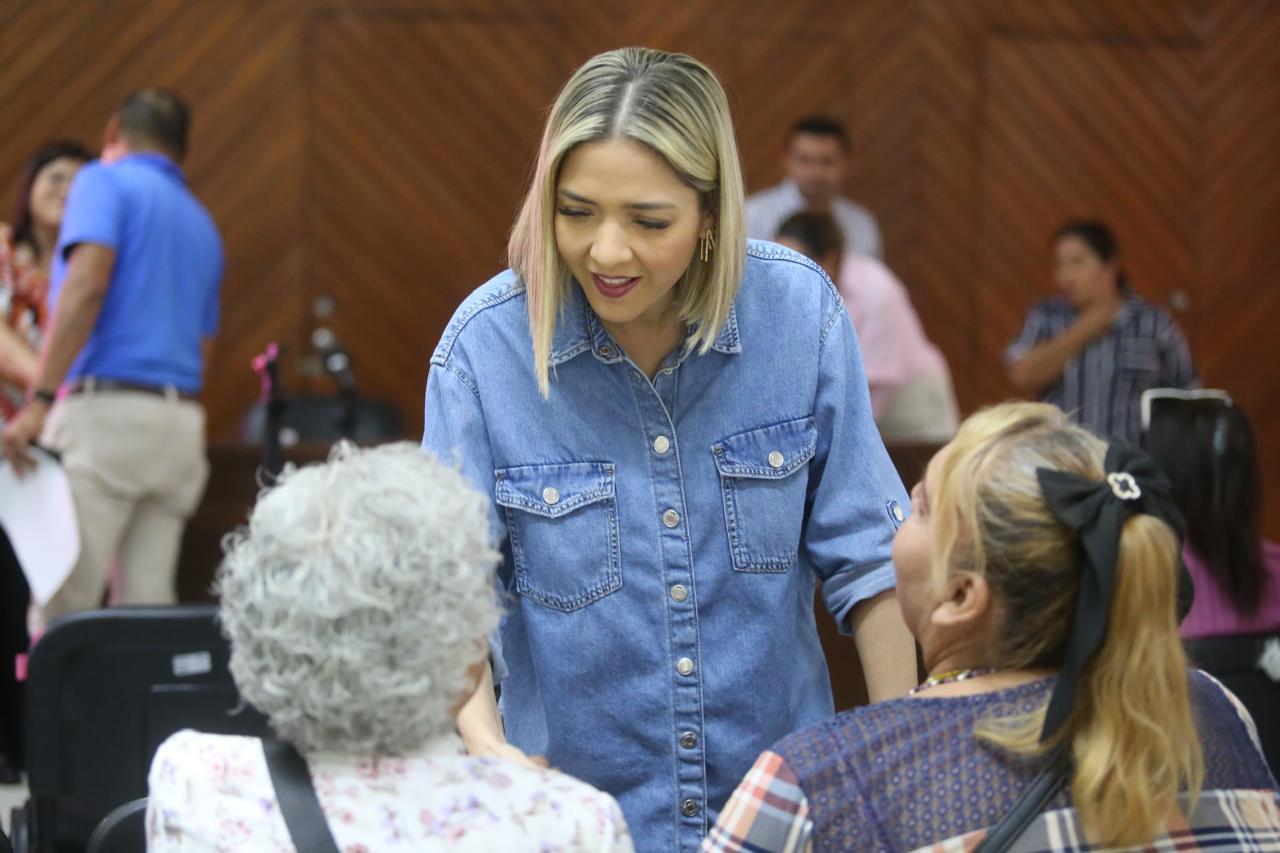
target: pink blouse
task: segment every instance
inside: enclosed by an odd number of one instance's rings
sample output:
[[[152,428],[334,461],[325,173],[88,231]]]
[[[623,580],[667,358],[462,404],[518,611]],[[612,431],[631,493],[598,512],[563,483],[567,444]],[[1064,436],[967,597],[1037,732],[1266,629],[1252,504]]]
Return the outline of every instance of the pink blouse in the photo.
[[[1252,616],[1246,616],[1236,609],[1229,596],[1212,574],[1204,562],[1189,546],[1184,548],[1183,557],[1195,587],[1194,604],[1179,628],[1183,639],[1217,636],[1280,632],[1280,545],[1267,541],[1261,542],[1263,566],[1267,577],[1257,612]]]

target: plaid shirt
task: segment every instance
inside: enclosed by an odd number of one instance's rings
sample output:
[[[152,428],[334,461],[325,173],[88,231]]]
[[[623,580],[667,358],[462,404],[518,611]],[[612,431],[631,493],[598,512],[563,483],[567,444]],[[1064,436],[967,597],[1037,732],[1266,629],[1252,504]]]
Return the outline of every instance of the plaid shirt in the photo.
[[[756,853],[760,851],[787,853],[811,850],[812,825],[808,801],[782,757],[768,750],[762,754],[722,812],[702,846],[704,853]],[[1203,791],[1189,820],[1184,814],[1150,845],[1139,849],[1153,851],[1280,850],[1280,792],[1253,790]],[[1084,853],[1095,850],[1087,841],[1074,808],[1043,813],[1020,837],[1013,849],[1019,853]],[[920,849],[918,853],[971,853],[987,835],[985,827]]]
[[[1188,345],[1176,322],[1165,310],[1130,292],[1109,330],[1093,340],[1064,365],[1061,377],[1040,391],[1039,398],[1062,409],[1075,420],[1105,439],[1123,439],[1137,445],[1141,434],[1140,403],[1142,391],[1154,387],[1191,387],[1197,383]],[[1032,309],[1018,338],[1005,351],[1006,364],[1017,360],[1035,346],[1060,336],[1077,321],[1078,311],[1060,296],[1040,301]]]
[[[809,804],[796,775],[782,756],[768,750],[761,755],[723,809],[702,846],[703,853],[746,853],[811,851],[813,827]],[[1166,832],[1141,850],[1155,851],[1249,850],[1280,851],[1280,791],[1274,790],[1215,790],[1203,792],[1188,819],[1185,805],[1177,820],[1171,821]],[[1083,853],[1094,850],[1087,842],[1074,808],[1044,812],[1019,838],[1013,849],[1019,853]],[[917,853],[971,853],[986,836],[986,827],[917,849]],[[1222,688],[1239,714],[1256,748],[1258,740],[1253,720],[1234,694]]]

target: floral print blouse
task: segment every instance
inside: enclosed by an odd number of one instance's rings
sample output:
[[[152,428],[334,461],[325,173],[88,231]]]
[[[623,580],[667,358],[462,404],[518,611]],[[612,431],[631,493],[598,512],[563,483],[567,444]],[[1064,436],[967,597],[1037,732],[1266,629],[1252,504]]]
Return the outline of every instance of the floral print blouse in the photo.
[[[469,758],[455,734],[430,742],[419,754],[403,757],[365,758],[322,753],[307,756],[313,783],[337,845],[345,853],[375,853],[379,851],[601,851],[629,853],[633,845],[617,802],[610,796],[556,771],[531,769],[490,758]],[[273,789],[259,739],[182,731],[170,737],[158,750],[150,769],[147,826],[148,851],[175,853],[191,851],[252,851],[290,853],[294,850]]]

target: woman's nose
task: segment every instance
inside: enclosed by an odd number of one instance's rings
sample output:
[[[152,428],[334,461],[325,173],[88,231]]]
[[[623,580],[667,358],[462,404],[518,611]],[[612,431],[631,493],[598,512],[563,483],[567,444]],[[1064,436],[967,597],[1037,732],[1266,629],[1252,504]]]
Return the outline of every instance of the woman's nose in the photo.
[[[605,272],[631,261],[632,253],[623,230],[616,224],[605,222],[595,233],[590,252],[591,260]]]

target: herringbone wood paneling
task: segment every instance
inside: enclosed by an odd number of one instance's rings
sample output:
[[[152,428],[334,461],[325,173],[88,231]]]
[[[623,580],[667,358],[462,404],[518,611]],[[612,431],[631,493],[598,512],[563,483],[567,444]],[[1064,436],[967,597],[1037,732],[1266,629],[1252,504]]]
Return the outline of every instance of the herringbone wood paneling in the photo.
[[[132,88],[155,82],[183,90],[196,111],[196,131],[187,174],[223,231],[228,253],[223,330],[210,371],[208,405],[213,435],[229,436],[256,389],[246,362],[270,338],[292,345],[294,367],[308,346],[311,298],[329,292],[338,301],[333,326],[352,351],[363,390],[400,405],[412,435],[421,425],[421,386],[430,349],[459,298],[502,266],[502,246],[528,170],[543,111],[571,68],[601,49],[639,43],[691,52],[717,69],[729,90],[750,189],[777,181],[785,127],[804,112],[826,111],[848,122],[855,147],[848,192],[877,212],[890,263],[907,284],[927,330],[948,356],[965,410],[1008,395],[998,352],[1032,300],[1048,290],[1044,240],[1053,225],[1070,214],[1095,213],[1111,219],[1123,240],[1129,272],[1140,290],[1159,299],[1180,288],[1190,300],[1180,317],[1205,381],[1230,388],[1258,423],[1270,483],[1280,482],[1280,406],[1268,333],[1280,323],[1280,186],[1272,178],[1280,169],[1280,7],[1270,0],[985,0],[736,2],[585,0],[0,0],[0,187],[11,192],[24,156],[44,138],[71,135],[93,142],[112,107]],[[1280,536],[1280,501],[1270,501],[1269,531]]]
[[[984,53],[982,110],[979,117],[980,283],[975,307],[984,326],[980,354],[986,364],[999,365],[1003,347],[1020,329],[1031,297],[1049,294],[1047,236],[1068,216],[1100,217],[1111,222],[1124,249],[1123,267],[1139,292],[1160,303],[1171,290],[1189,291],[1195,276],[1195,217],[1201,128],[1198,83],[1193,75],[1161,75],[1163,65],[1181,71],[1197,57],[1194,51],[1174,48],[1116,47],[1072,40],[1010,37],[989,39]]]

